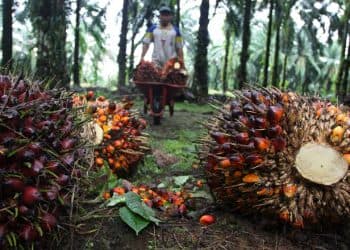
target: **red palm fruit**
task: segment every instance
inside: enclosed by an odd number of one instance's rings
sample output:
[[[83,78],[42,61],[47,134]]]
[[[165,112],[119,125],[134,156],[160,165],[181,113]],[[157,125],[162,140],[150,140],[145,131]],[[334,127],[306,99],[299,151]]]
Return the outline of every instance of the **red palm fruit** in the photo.
[[[35,157],[35,153],[30,149],[26,147],[27,148],[23,148],[16,153],[16,156],[18,160],[29,161],[33,160]]]
[[[39,142],[33,142],[29,144],[28,147],[29,149],[33,151],[35,155],[39,155],[42,151],[42,144]]]
[[[283,131],[282,127],[279,125],[274,125],[276,126],[269,127],[267,131],[267,135],[270,137],[275,137],[281,135]]]
[[[215,221],[215,217],[211,215],[205,215],[201,216],[199,221],[201,225],[203,225],[207,226],[213,224]]]
[[[235,108],[231,110],[231,115],[233,119],[236,119],[242,116],[243,115],[243,111],[240,107],[236,107],[238,108]]]
[[[277,124],[281,119],[284,113],[284,110],[282,106],[270,106],[267,113],[267,117],[270,123],[275,124]]]
[[[20,231],[19,236],[24,240],[28,242],[29,241],[34,241],[38,239],[39,238],[39,234],[35,228],[32,224],[26,224],[24,225],[23,225]]]
[[[7,178],[4,182],[4,184],[14,191],[19,192],[21,192],[24,188],[24,183],[21,179],[13,177],[9,178]]]
[[[41,195],[37,188],[32,186],[28,186],[24,188],[22,196],[22,200],[25,205],[33,205],[33,204],[41,199]]]
[[[254,119],[254,123],[253,123],[255,128],[260,129],[265,129],[267,126],[267,122],[265,118],[263,117],[257,117]]]
[[[46,167],[48,170],[53,172],[56,173],[59,171],[59,163],[56,161],[50,161],[46,163]]]
[[[236,154],[234,154],[230,156],[230,161],[232,166],[235,167],[242,168],[244,164],[245,159],[244,159],[243,155],[242,155],[238,153]]]
[[[66,186],[68,184],[69,180],[69,176],[64,174],[60,174],[56,180],[58,184],[62,186]]]
[[[256,153],[251,153],[253,154],[249,154],[245,159],[247,164],[255,166],[261,164],[264,160],[262,156]]]
[[[67,150],[72,149],[75,143],[75,139],[71,138],[67,138],[63,139],[60,143],[60,145],[62,150]]]
[[[273,146],[275,150],[276,151],[283,151],[285,149],[286,145],[287,144],[285,139],[281,137],[278,137],[271,140],[272,147]]]
[[[74,155],[73,153],[71,154],[66,154],[61,157],[62,162],[67,165],[70,166],[73,164],[75,159],[74,160]]]
[[[213,138],[218,144],[222,144],[228,142],[228,136],[226,134],[219,132],[213,132],[210,134]]]
[[[41,217],[41,224],[42,228],[50,232],[55,228],[57,224],[57,220],[55,216],[49,213],[44,213]]]
[[[186,205],[185,204],[181,204],[178,209],[180,214],[185,214],[187,211]]]
[[[87,100],[92,100],[94,97],[94,91],[88,91],[86,95]]]
[[[43,163],[42,162],[42,161],[36,159],[32,164],[31,168],[34,172],[38,174],[44,167]]]
[[[110,102],[108,106],[108,110],[109,112],[113,112],[116,108],[116,103],[112,102]]]
[[[221,145],[220,144],[220,149],[225,152],[229,153],[231,151],[231,147],[232,148],[230,143],[225,143]]]
[[[255,148],[259,151],[267,151],[269,149],[270,145],[270,141],[267,139],[259,137],[255,138],[254,139],[254,144]]]
[[[239,133],[233,136],[234,141],[239,144],[244,144],[244,145],[248,144],[250,139],[249,138],[249,134],[246,132],[243,132]]]
[[[22,215],[27,215],[29,213],[30,209],[24,205],[20,205],[18,208],[19,213]]]
[[[57,199],[58,195],[59,195],[59,191],[58,187],[54,186],[51,186],[46,189],[44,194],[46,199],[50,200],[51,201]]]

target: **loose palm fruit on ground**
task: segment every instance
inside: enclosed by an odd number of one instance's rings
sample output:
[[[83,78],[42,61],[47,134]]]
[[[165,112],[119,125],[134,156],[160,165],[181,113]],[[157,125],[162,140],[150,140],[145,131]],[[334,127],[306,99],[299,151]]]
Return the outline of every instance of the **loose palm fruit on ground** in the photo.
[[[275,88],[257,88],[251,87],[234,93],[235,97],[220,107],[216,107],[219,111],[213,118],[208,121],[208,135],[201,139],[201,149],[199,153],[202,166],[205,170],[208,184],[218,202],[227,204],[237,210],[247,213],[257,213],[275,217],[296,227],[302,227],[316,223],[337,223],[350,217],[350,173],[348,169],[350,161],[350,130],[349,115],[339,107],[317,97],[304,97],[292,92],[283,92]]]

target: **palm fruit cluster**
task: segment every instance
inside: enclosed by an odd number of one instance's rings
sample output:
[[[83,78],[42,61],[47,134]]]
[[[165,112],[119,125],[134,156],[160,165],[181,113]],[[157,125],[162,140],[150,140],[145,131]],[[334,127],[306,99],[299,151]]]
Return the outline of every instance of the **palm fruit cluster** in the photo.
[[[143,61],[136,67],[133,79],[136,81],[143,82],[160,82],[161,78],[161,72],[159,68],[155,66],[152,62],[144,61]]]
[[[277,218],[296,227],[303,228],[305,224],[310,226],[316,223],[336,223],[350,216],[350,183],[348,167],[350,160],[350,128],[349,115],[338,107],[317,97],[306,97],[290,92],[283,92],[274,88],[255,88],[251,87],[244,90],[235,92],[235,98],[227,102],[221,107],[217,107],[220,112],[207,123],[209,134],[201,140],[200,159],[206,173],[208,183],[216,199],[220,203],[230,204],[234,209],[248,213],[254,213]]]
[[[147,136],[142,132],[146,127],[146,121],[138,116],[136,112],[130,109],[133,105],[132,101],[125,99],[118,103],[108,100],[102,96],[95,98],[93,92],[88,92],[86,96],[76,97],[74,99],[77,105],[87,103],[87,112],[92,114],[94,123],[98,125],[96,132],[96,136],[100,138],[96,140],[98,145],[95,150],[95,163],[98,167],[102,167],[106,163],[118,177],[126,177],[133,173],[136,169],[137,164],[142,160],[145,152],[148,151],[147,142]]]
[[[187,70],[186,72],[185,67],[183,61],[177,60],[177,58],[174,58],[167,61],[162,70],[162,78],[165,83],[179,85],[185,85],[187,81],[188,77]]]
[[[103,194],[104,199],[107,200],[114,195],[123,195],[127,192],[131,191],[139,195],[144,203],[148,206],[152,208],[158,209],[166,213],[170,216],[174,216],[183,215],[187,212],[187,208],[185,204],[186,201],[191,195],[184,191],[175,192],[157,188],[152,188],[146,185],[142,184],[138,186],[117,186]]]
[[[0,249],[8,249],[13,248],[18,249],[39,247],[44,239],[51,235],[62,221],[71,203],[72,187],[81,175],[81,167],[89,153],[88,150],[82,149],[86,141],[81,136],[82,128],[84,121],[77,115],[77,111],[72,107],[71,94],[63,90],[44,90],[39,84],[7,76],[0,76]]]

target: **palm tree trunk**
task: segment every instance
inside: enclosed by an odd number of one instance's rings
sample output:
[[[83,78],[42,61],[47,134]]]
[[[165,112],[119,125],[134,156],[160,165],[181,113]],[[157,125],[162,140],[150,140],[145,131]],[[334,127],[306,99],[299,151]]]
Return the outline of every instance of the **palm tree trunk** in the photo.
[[[11,70],[12,62],[12,47],[13,43],[12,34],[12,16],[13,0],[4,0],[2,1],[3,7],[3,20],[2,41],[2,51],[3,55],[2,60],[2,67],[7,68],[5,69]]]
[[[269,18],[268,27],[267,37],[266,42],[265,61],[264,66],[263,85],[265,88],[268,84],[268,74],[269,60],[270,50],[271,38],[272,28],[273,14],[274,4],[274,0],[270,0]]]
[[[342,93],[341,100],[343,100],[347,93],[348,82],[348,78],[350,67],[350,36],[349,34],[348,44],[347,57],[344,63],[344,75],[342,83]]]
[[[282,89],[284,90],[286,86],[285,85],[286,79],[287,65],[287,61],[288,55],[286,52],[284,59],[283,68],[283,72],[282,85]]]
[[[80,70],[79,57],[80,43],[79,45],[80,37],[80,14],[81,4],[81,0],[77,0],[76,13],[76,19],[75,34],[74,53],[73,73],[74,86],[80,87]]]
[[[344,93],[342,93],[341,85],[343,77],[344,71],[344,61],[346,49],[346,44],[348,31],[349,27],[348,20],[345,20],[345,24],[344,22],[345,27],[344,27],[342,40],[340,60],[339,63],[339,67],[336,80],[336,95],[340,97],[344,96]]]
[[[208,54],[207,48],[209,44],[208,23],[209,25],[209,0],[202,0],[200,7],[200,13],[199,28],[197,38],[197,49],[195,58],[194,73],[194,84],[193,89],[194,93],[201,97],[206,98],[208,95],[208,65],[207,52]]]
[[[126,82],[126,59],[127,39],[127,35],[128,21],[128,16],[129,0],[124,0],[123,4],[122,15],[122,22],[120,36],[119,49],[118,60],[117,58],[119,71],[118,76],[118,85],[121,86],[125,86]]]
[[[36,36],[37,57],[36,68],[36,72],[38,79],[48,79],[54,81],[50,81],[49,87],[69,87],[69,77],[67,73],[66,52],[65,48],[66,46],[66,35],[67,21],[66,17],[67,13],[67,2],[60,0],[49,1],[43,0],[29,0],[31,14],[30,15],[34,32]]]
[[[240,56],[240,66],[237,75],[239,89],[241,89],[246,82],[247,78],[247,63],[249,59],[249,53],[250,33],[250,27],[251,13],[251,9],[252,1],[250,0],[245,0],[244,17],[243,24],[242,45],[242,50]]]
[[[225,94],[227,90],[228,85],[227,80],[227,74],[228,64],[228,60],[230,49],[230,39],[231,35],[230,28],[228,27],[225,33],[225,54],[224,58],[223,75],[223,93]]]
[[[180,20],[181,22],[180,17],[181,19],[180,15],[181,11],[180,13],[180,0],[177,0],[176,3],[177,6],[176,11],[176,23],[177,27],[180,27]]]
[[[273,64],[272,81],[272,85],[276,87],[278,87],[279,83],[278,80],[278,68],[280,48],[280,42],[281,24],[281,9],[277,3],[275,10],[276,26],[276,32],[275,51],[274,60]]]

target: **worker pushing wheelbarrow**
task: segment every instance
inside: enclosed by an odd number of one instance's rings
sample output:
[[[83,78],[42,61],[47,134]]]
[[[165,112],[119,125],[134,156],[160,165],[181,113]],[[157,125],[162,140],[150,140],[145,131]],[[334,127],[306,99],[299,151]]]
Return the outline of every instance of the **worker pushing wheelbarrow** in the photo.
[[[169,106],[170,115],[173,115],[174,109],[174,98],[182,89],[186,87],[187,75],[183,61],[183,44],[181,35],[179,29],[172,24],[173,12],[169,7],[164,6],[159,9],[159,24],[155,24],[148,28],[143,41],[143,49],[140,63],[136,69],[133,79],[134,84],[145,94],[144,105],[144,110],[145,114],[149,110],[154,119],[154,124],[159,124],[166,104]],[[152,41],[154,45],[152,57],[152,63],[144,61],[144,58]]]

